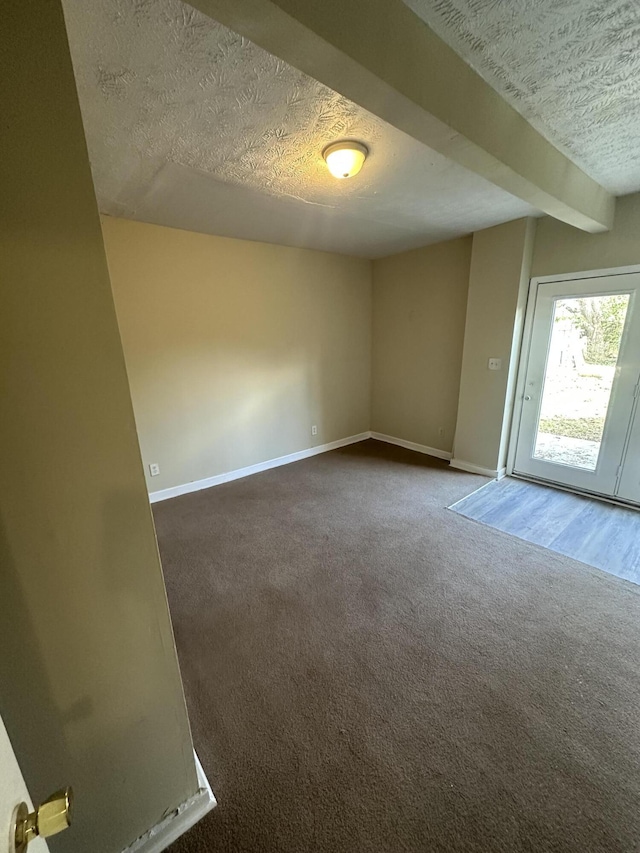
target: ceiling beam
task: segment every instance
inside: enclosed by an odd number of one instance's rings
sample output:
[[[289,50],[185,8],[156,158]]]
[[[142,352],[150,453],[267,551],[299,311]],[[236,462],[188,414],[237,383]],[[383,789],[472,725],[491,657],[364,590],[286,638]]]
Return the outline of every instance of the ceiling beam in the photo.
[[[607,231],[612,227],[616,199],[541,135],[400,0],[191,0],[191,5],[419,141],[549,215],[589,232]]]

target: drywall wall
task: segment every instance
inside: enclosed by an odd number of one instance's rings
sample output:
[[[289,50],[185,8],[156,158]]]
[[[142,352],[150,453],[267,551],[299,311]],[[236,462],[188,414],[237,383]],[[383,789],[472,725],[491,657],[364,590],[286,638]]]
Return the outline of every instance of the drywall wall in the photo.
[[[505,466],[524,312],[530,277],[618,267],[640,263],[640,193],[618,198],[613,231],[602,234],[588,234],[549,217],[536,220],[524,219],[474,233],[462,370],[453,464],[476,466],[490,472],[502,470]],[[502,370],[488,371],[487,362],[490,357],[502,358]]]
[[[522,219],[475,233],[473,237],[459,400],[452,465],[470,470],[477,468],[492,473],[500,471],[506,464],[507,443],[523,320],[531,266],[536,220]],[[501,370],[489,370],[488,363],[489,358],[500,358]]]
[[[366,431],[370,420],[371,326],[371,262],[315,251],[216,237],[119,219],[103,217],[103,230],[149,490],[156,491],[221,474]],[[160,465],[160,475],[150,478],[148,464]],[[318,427],[317,437],[311,435],[312,424]]]
[[[456,420],[472,241],[470,236],[374,261],[372,430],[444,451],[451,451]]]
[[[549,217],[542,218],[538,222],[532,265],[532,276],[540,276],[640,264],[640,192],[617,199],[614,228],[606,233],[594,235],[587,234]]]
[[[0,474],[0,711],[32,797],[38,802],[66,783],[76,788],[75,824],[51,844],[59,853],[117,853],[197,790],[197,777],[151,514],[144,482],[132,408],[63,19],[58,1],[7,0],[2,7],[3,38],[0,47],[0,100],[2,104],[3,140],[0,162],[0,443],[4,451]]]

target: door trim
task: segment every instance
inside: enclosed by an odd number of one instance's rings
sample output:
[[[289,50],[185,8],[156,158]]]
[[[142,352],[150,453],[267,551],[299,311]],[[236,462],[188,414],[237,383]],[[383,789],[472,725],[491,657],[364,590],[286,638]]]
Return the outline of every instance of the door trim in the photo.
[[[216,807],[217,803],[208,780],[197,755],[194,749],[193,754],[196,766],[198,783],[198,789],[194,795],[176,808],[172,810],[153,827],[125,849],[122,853],[161,853],[182,835],[190,829],[212,809]]]
[[[518,357],[515,393],[508,446],[506,472],[508,476],[514,475],[514,470],[517,440],[520,428],[523,406],[523,400],[526,377],[526,368],[528,364],[532,339],[534,312],[537,297],[538,287],[542,284],[640,273],[640,264],[617,267],[534,277],[530,279],[528,295],[523,324],[522,340]]]

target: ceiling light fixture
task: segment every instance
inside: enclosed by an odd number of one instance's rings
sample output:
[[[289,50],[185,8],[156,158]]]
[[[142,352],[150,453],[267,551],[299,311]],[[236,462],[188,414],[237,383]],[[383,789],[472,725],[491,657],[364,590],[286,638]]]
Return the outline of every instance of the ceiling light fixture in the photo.
[[[359,173],[368,154],[368,149],[363,144],[353,141],[341,141],[329,145],[323,152],[323,156],[327,164],[329,170],[334,177],[341,179],[352,177]]]

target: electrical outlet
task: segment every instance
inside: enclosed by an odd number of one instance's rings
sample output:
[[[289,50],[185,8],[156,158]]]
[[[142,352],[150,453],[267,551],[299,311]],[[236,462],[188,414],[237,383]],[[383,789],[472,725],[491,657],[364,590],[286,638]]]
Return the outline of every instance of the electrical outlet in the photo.
[[[488,361],[488,370],[501,370],[502,362],[501,358],[490,358]]]
[[[311,435],[313,436],[317,436],[318,430],[316,425],[312,425],[311,430]]]
[[[150,463],[149,466],[150,475],[153,477],[158,476],[160,472],[160,469],[159,464],[155,463]]]

